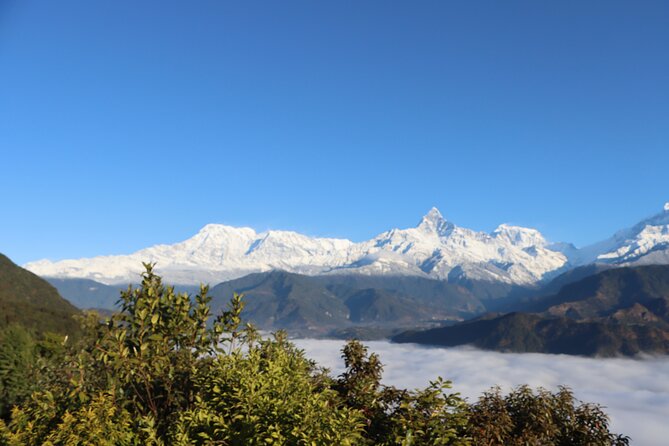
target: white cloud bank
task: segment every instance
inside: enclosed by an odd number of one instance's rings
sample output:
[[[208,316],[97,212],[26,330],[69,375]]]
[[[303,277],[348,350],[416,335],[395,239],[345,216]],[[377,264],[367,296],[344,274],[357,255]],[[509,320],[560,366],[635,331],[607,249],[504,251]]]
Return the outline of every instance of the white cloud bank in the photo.
[[[585,358],[561,355],[496,353],[467,348],[435,348],[406,344],[394,344],[384,341],[365,342],[372,352],[379,354],[384,367],[384,383],[405,388],[425,387],[431,379],[440,376],[453,382],[453,389],[471,401],[475,400],[484,391],[495,385],[499,385],[506,391],[515,386],[523,384],[555,390],[560,385],[566,385],[572,389],[579,400],[602,404],[611,418],[612,431],[630,436],[632,445],[645,446],[666,446],[669,442],[669,357],[664,358],[628,359],[623,358],[607,359]],[[293,341],[320,365],[330,368],[334,375],[340,374],[344,367],[340,352],[344,341],[300,339]]]

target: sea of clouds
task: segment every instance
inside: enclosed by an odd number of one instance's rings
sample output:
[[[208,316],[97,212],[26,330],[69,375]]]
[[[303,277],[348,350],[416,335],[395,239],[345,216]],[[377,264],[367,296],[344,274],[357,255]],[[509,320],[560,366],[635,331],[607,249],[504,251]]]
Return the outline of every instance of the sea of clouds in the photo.
[[[384,367],[384,384],[407,388],[423,388],[438,375],[453,382],[453,390],[473,402],[482,392],[496,385],[507,391],[513,387],[522,384],[556,390],[559,385],[566,385],[572,389],[579,401],[600,403],[611,418],[612,431],[630,436],[632,445],[645,446],[665,446],[669,444],[669,357],[655,358],[649,357],[640,359],[618,358],[597,359],[562,355],[501,353],[484,351],[471,348],[437,348],[406,344],[395,344],[385,341],[371,341],[365,343],[371,351],[379,354]],[[337,375],[344,370],[340,352],[344,341],[330,340],[299,339],[294,341],[308,356]]]

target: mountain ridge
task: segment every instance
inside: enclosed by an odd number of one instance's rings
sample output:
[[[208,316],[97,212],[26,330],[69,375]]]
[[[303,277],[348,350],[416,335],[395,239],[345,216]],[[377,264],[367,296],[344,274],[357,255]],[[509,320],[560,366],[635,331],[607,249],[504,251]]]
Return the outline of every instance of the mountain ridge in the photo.
[[[556,294],[545,296],[517,306],[515,310],[507,313],[491,313],[454,325],[421,330],[412,330],[396,335],[393,341],[420,343],[444,346],[473,345],[480,348],[503,351],[575,354],[590,356],[633,356],[641,353],[652,354],[669,354],[669,265],[645,265],[640,266],[605,269],[563,286]]]
[[[356,327],[380,328],[397,327],[413,327],[438,324],[446,320],[460,320],[464,317],[472,317],[482,313],[485,309],[481,301],[463,287],[432,279],[419,277],[395,276],[382,277],[361,275],[353,276],[324,275],[309,276],[276,270],[268,272],[251,274],[241,278],[221,283],[211,288],[211,305],[214,315],[224,309],[234,292],[244,294],[245,307],[243,318],[264,330],[288,329],[293,334],[326,335],[333,330],[339,330]]]
[[[595,262],[624,265],[639,263],[669,263],[669,202],[659,214],[645,219],[636,225],[618,232],[608,239],[580,249],[566,243],[549,243],[537,229],[502,224],[490,232],[476,231],[458,226],[444,218],[437,208],[433,208],[412,228],[388,230],[368,240],[356,243],[346,239],[310,237],[293,231],[272,230],[258,233],[251,228],[211,224],[206,225],[192,237],[179,243],[156,245],[131,254],[56,261],[43,260],[26,263],[26,268],[43,277],[89,279],[106,284],[133,283],[141,272],[142,261],[156,263],[158,272],[171,282],[178,284],[217,283],[242,277],[248,274],[273,270],[279,270],[308,275],[338,274],[409,275],[444,280],[474,280],[523,285],[534,284],[551,278],[571,268]]]

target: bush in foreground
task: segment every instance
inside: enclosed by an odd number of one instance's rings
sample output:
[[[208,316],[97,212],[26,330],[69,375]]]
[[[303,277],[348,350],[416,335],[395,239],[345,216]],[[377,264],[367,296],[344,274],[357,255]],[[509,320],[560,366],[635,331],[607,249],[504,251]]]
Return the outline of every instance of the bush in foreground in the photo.
[[[573,445],[604,445],[623,446],[629,443],[629,438],[611,433],[608,426],[608,418],[599,406],[591,404],[577,402],[569,389],[563,386],[554,394],[544,389],[539,389],[535,392],[527,386],[521,386],[502,396],[499,388],[492,389],[480,397],[479,401],[471,406],[469,412],[468,433],[476,445],[506,445],[510,446],[543,445],[568,446]]]
[[[20,333],[2,344],[0,355],[0,407],[14,406],[10,417],[0,424],[0,444],[11,445],[75,444],[98,445],[490,445],[502,444],[545,445],[624,445],[628,440],[609,433],[607,416],[596,406],[577,405],[566,388],[556,394],[540,391],[536,394],[524,386],[505,397],[493,389],[472,406],[450,391],[450,383],[439,379],[423,390],[411,391],[381,385],[382,366],[378,357],[356,341],[349,342],[343,350],[346,372],[333,379],[279,333],[270,339],[261,339],[250,325],[241,326],[242,298],[235,294],[227,310],[208,325],[211,316],[207,286],[193,299],[164,285],[148,264],[141,286],[121,294],[121,311],[101,325],[93,314],[83,320],[85,335],[63,351],[59,343],[48,344],[35,359],[32,341]],[[22,363],[31,364],[29,379],[21,371]]]

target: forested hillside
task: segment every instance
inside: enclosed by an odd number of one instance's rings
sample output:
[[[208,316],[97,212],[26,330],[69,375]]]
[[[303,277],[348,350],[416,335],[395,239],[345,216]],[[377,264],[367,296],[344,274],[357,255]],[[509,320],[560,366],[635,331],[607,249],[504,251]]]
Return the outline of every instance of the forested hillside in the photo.
[[[18,266],[5,256],[0,253],[0,328],[13,324],[21,325],[38,332],[72,333],[78,330],[79,325],[72,317],[79,312],[73,305],[59,295],[56,289],[43,279],[32,273]]]
[[[407,331],[392,338],[397,342],[411,342],[447,346],[470,344],[480,348],[504,351],[558,353],[598,356],[636,355],[640,353],[669,354],[669,265],[650,265],[646,266],[607,269],[565,285],[554,295],[544,296],[517,305],[522,311],[505,314],[491,314],[452,326],[435,328],[422,331]]]
[[[398,276],[380,277],[356,275],[309,276],[279,271],[252,274],[239,279],[222,283],[212,288],[212,309],[217,310],[224,307],[233,292],[244,293],[247,305],[243,317],[263,329],[269,330],[284,329],[290,330],[291,334],[298,333],[321,335],[354,326],[391,327],[417,327],[445,320],[476,316],[485,310],[483,304],[465,288],[442,281],[423,278]]]

